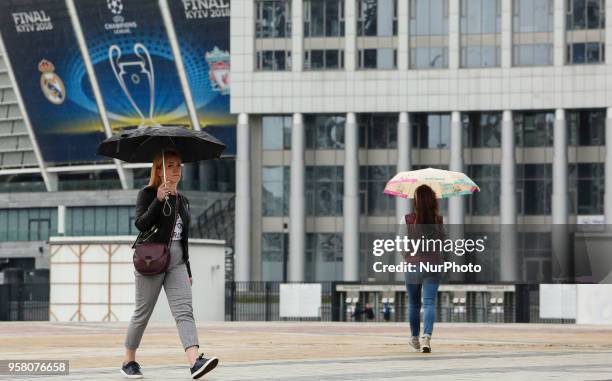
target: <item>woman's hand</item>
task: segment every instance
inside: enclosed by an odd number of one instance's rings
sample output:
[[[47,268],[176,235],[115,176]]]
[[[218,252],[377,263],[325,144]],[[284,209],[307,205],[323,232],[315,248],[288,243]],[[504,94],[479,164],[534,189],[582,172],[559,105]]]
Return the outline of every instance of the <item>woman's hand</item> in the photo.
[[[192,277],[189,277],[190,285],[193,285],[193,282]]]
[[[169,181],[165,181],[167,182],[163,183],[158,187],[157,192],[157,198],[159,201],[163,201],[166,196],[170,195],[171,191],[169,184],[170,184]]]

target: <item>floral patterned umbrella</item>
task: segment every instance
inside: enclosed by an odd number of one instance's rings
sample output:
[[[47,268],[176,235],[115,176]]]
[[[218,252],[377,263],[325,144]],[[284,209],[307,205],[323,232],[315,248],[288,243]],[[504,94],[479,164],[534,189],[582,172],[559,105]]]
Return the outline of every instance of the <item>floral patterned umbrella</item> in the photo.
[[[385,186],[384,193],[395,196],[405,198],[413,198],[415,190],[421,185],[427,185],[432,188],[438,198],[444,199],[453,196],[472,194],[472,193],[481,189],[464,173],[432,168],[426,168],[424,169],[397,173]]]

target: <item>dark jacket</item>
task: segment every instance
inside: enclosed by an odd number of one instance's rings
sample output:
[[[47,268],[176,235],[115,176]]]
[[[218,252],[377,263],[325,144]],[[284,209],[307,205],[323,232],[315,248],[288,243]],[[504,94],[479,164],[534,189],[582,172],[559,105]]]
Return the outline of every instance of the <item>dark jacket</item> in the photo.
[[[146,239],[147,243],[155,242],[158,243],[168,243],[174,228],[175,218],[176,195],[170,195],[168,200],[172,208],[170,215],[166,216],[162,213],[165,201],[159,201],[157,198],[157,188],[152,186],[147,186],[139,191],[137,198],[135,217],[135,226],[141,233],[136,242],[141,243]],[[190,278],[191,272],[189,261],[188,243],[190,220],[189,202],[186,196],[179,193],[180,199],[179,213],[183,223],[182,237],[181,241],[183,252],[183,257],[185,261]],[[155,227],[159,230],[151,234]],[[166,213],[170,209],[166,205]]]

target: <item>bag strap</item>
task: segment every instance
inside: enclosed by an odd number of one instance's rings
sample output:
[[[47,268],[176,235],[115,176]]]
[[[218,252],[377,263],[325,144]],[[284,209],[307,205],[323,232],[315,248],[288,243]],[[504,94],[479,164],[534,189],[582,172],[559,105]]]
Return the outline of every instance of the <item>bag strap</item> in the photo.
[[[179,214],[180,200],[180,195],[177,190],[177,194],[175,206],[175,216],[171,234],[170,235],[167,245],[167,247],[169,247],[175,230],[176,226],[177,219]]]

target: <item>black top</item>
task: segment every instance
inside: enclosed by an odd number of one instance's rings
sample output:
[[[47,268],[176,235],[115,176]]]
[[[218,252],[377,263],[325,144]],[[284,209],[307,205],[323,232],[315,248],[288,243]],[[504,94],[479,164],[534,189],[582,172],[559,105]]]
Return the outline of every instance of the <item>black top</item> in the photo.
[[[168,201],[172,208],[169,216],[165,216],[162,211],[166,202],[157,200],[157,188],[153,186],[147,186],[139,191],[137,198],[135,217],[135,225],[138,230],[148,234],[142,234],[137,240],[138,244],[145,238],[149,236],[148,232],[157,226],[158,230],[145,240],[148,243],[154,242],[169,244],[174,227],[175,221],[175,215],[176,195],[170,195]],[[190,219],[189,202],[186,196],[179,193],[180,199],[179,213],[183,223],[183,227],[181,241],[183,251],[183,255],[190,278],[191,272],[189,261],[188,242]],[[166,213],[170,209],[166,206]]]

